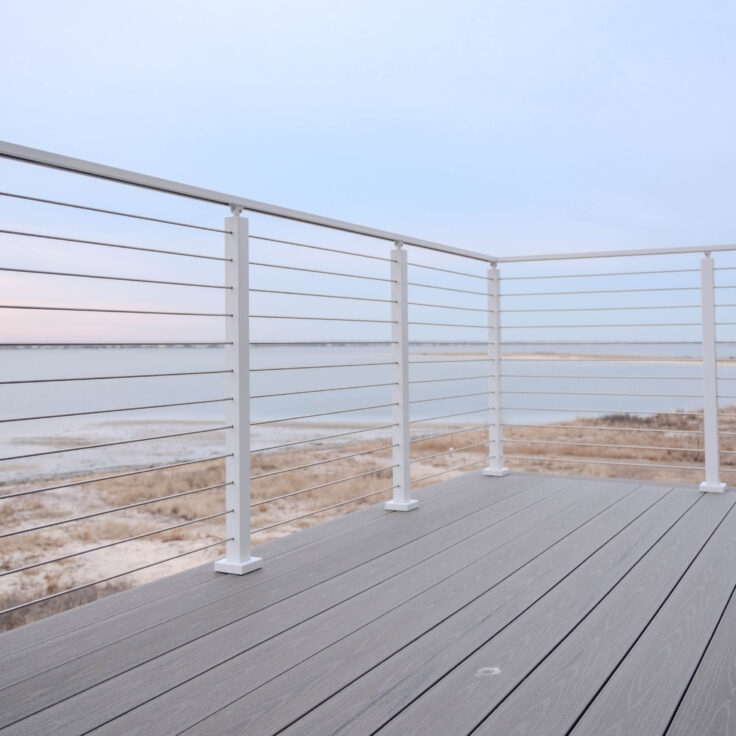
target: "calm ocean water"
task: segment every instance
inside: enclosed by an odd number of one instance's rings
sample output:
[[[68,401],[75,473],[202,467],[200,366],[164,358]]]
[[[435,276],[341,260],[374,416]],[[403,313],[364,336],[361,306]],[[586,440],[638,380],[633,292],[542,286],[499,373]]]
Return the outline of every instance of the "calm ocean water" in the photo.
[[[514,423],[542,423],[573,419],[577,410],[587,417],[594,412],[650,412],[700,408],[700,364],[686,360],[699,357],[699,345],[683,343],[650,345],[605,344],[565,345],[566,360],[554,359],[559,347],[547,344],[507,345],[503,367],[505,420]],[[0,450],[4,458],[62,448],[215,427],[225,422],[225,404],[211,403],[165,408],[159,405],[224,398],[227,394],[225,376],[216,374],[165,377],[0,385],[0,420],[78,412],[76,417],[0,422]],[[221,371],[224,367],[223,348],[45,348],[0,350],[0,381],[146,374],[151,373]],[[481,346],[466,344],[417,344],[411,346],[411,380],[428,382],[411,386],[412,421],[427,420],[442,424],[468,424],[485,422],[488,363],[479,360]],[[390,358],[388,344],[357,345],[253,346],[251,395],[389,383],[392,371],[389,365],[324,369],[263,371],[257,369],[276,367],[388,362]],[[327,416],[299,420],[286,425],[273,423],[257,424],[251,433],[254,450],[293,440],[333,433],[327,425],[377,425],[390,423],[390,386],[253,398],[251,405],[254,423],[335,411]],[[214,453],[222,450],[222,432],[190,437],[4,462],[4,482],[24,477],[71,474],[90,468],[172,461],[191,456],[193,442],[197,452]],[[719,366],[720,394],[736,396],[736,364],[725,362]],[[102,414],[81,414],[97,410],[147,406],[159,407]],[[720,345],[720,357],[736,356],[736,343]],[[573,359],[594,353],[610,360]],[[568,396],[577,391],[600,395]],[[628,396],[624,394],[660,394],[664,396]],[[436,362],[462,359],[469,358],[471,362]],[[467,394],[480,394],[460,398],[440,398]],[[635,362],[620,358],[637,355]],[[724,397],[722,404],[736,403]]]

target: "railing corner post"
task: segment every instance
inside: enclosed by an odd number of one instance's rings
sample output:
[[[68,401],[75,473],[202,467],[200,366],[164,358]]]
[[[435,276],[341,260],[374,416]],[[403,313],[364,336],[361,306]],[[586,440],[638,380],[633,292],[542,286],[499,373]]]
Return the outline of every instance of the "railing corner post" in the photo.
[[[703,419],[705,462],[705,480],[700,485],[700,491],[722,493],[727,485],[720,481],[720,456],[718,414],[717,361],[715,326],[715,305],[714,266],[709,252],[701,261],[702,336],[703,396],[704,400]]]
[[[498,477],[507,475],[509,471],[503,464],[502,427],[501,388],[501,354],[500,331],[500,295],[499,270],[494,262],[488,270],[488,346],[489,368],[489,416],[488,420],[489,442],[489,465],[482,471],[484,475]]]
[[[240,575],[261,568],[262,559],[251,555],[250,535],[251,531],[250,453],[249,316],[249,253],[248,220],[240,216],[241,208],[232,207],[232,216],[225,219],[225,259],[226,310],[226,357],[229,395],[227,424],[233,427],[227,431],[226,486],[226,527],[227,537],[225,558],[215,562],[215,571]]]
[[[409,411],[408,344],[408,276],[407,253],[401,242],[396,242],[391,254],[391,267],[392,371],[392,410],[393,464],[393,498],[385,503],[385,509],[395,511],[408,511],[417,507],[418,501],[411,498]]]

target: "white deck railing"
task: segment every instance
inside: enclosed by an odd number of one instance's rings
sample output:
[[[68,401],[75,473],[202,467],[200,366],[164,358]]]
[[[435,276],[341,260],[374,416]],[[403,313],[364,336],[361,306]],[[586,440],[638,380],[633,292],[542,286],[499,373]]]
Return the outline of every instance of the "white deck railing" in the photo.
[[[69,285],[59,303],[41,287],[36,297],[4,300],[5,346],[220,346],[224,351],[222,365],[130,370],[102,374],[58,375],[52,362],[33,378],[4,370],[0,387],[22,397],[50,388],[61,401],[71,384],[161,381],[160,400],[4,415],[3,426],[43,426],[39,434],[54,435],[68,419],[225,405],[225,418],[189,429],[0,456],[0,466],[158,442],[217,434],[226,437],[222,449],[199,457],[177,457],[99,473],[88,467],[60,466],[57,478],[34,484],[4,474],[0,500],[8,510],[16,501],[214,461],[225,462],[224,479],[199,487],[179,488],[127,503],[34,523],[31,516],[0,534],[3,543],[78,522],[225,489],[224,508],[158,528],[48,558],[37,552],[1,571],[5,577],[225,517],[223,538],[70,587],[74,592],[223,544],[226,551],[216,570],[241,574],[262,566],[251,550],[251,536],[360,502],[387,496],[386,509],[405,512],[418,506],[411,488],[459,472],[483,467],[485,475],[500,476],[515,468],[544,469],[599,465],[609,474],[619,467],[701,474],[702,491],[723,491],[720,457],[736,453],[719,444],[719,382],[716,331],[736,324],[716,316],[735,306],[716,298],[720,285],[711,253],[736,251],[734,245],[514,257],[479,253],[0,142],[0,157],[16,166],[51,168],[67,176],[124,186],[107,191],[102,206],[87,184],[69,187],[78,196],[60,197],[58,180],[33,179],[29,194],[16,170],[15,190],[0,192],[2,201],[160,226],[225,240],[224,251],[166,235],[161,243],[120,239],[118,225],[104,238],[68,219],[53,223],[39,211],[23,220],[4,213],[3,241],[101,249],[111,253],[111,270],[104,273],[36,262],[0,266],[7,278],[56,278]],[[629,354],[586,354],[591,345],[673,344],[694,346],[688,360],[703,372],[672,375],[646,363],[647,375],[605,372],[614,363],[643,363]],[[349,437],[358,440],[368,432],[372,440],[327,457],[301,457],[283,466],[253,471],[251,459]],[[267,362],[253,360],[258,347],[278,348],[287,344],[307,352],[327,343],[375,347],[373,356],[295,362],[288,353],[270,352]],[[611,434],[611,426],[571,418],[614,414],[643,424],[647,416],[689,418],[688,427],[620,426],[626,437],[650,437],[644,444],[596,439]],[[76,296],[81,282],[128,286],[135,305],[88,303]],[[224,380],[215,395],[166,394],[176,381],[196,376]],[[291,505],[347,483],[362,483],[364,492],[305,509]],[[66,315],[50,338],[39,338],[40,323],[30,320],[27,335],[19,316],[33,312]],[[83,338],[69,316],[125,319],[109,328],[110,339],[99,339],[94,322],[85,323],[93,337]],[[313,427],[314,435],[255,441],[251,434],[274,426]],[[130,198],[136,212],[113,206],[121,190],[133,187],[152,193],[154,202]],[[178,216],[183,202],[205,207],[208,222],[195,224]],[[6,605],[1,615],[69,593],[66,589]],[[352,418],[352,426],[324,428],[303,422]],[[171,261],[200,264],[201,279],[167,264]],[[651,389],[668,381],[692,387],[686,393]],[[144,290],[181,290],[168,304]],[[192,324],[185,340],[180,326],[172,339],[169,319]],[[702,461],[685,463],[668,460],[675,453],[697,454]],[[670,401],[666,408],[641,409],[641,399]],[[566,345],[579,348],[564,361],[550,361]],[[256,525],[251,521],[266,508],[282,510]],[[441,438],[449,445],[434,453],[421,448]],[[338,468],[315,484],[316,467]],[[268,481],[270,493],[251,494],[252,485]],[[636,453],[665,454],[665,460],[629,457]],[[574,285],[546,290],[537,285],[551,282]],[[144,265],[116,254],[154,259]],[[688,315],[678,321],[645,315]],[[594,269],[576,270],[586,260],[597,264]],[[186,289],[209,297],[180,297]],[[619,264],[644,261],[644,269]],[[671,402],[689,401],[687,411]],[[556,271],[563,262],[573,273]],[[270,402],[264,415],[258,402]],[[463,462],[446,464],[454,454]]]

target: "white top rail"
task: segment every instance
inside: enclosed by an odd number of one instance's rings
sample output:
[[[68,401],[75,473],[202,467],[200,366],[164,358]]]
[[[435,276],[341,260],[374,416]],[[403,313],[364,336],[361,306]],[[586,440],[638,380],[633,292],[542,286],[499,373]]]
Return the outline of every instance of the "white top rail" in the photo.
[[[361,235],[452,254],[488,263],[499,260],[493,256],[403,235],[261,202],[130,171],[6,142],[0,140],[0,157],[17,160],[153,190],[282,218]]]
[[[704,253],[736,250],[736,244],[722,244],[720,245],[709,245],[663,248],[631,250],[593,251],[566,253],[556,253],[503,257],[499,257],[496,262],[501,263],[527,262],[603,258],[662,255],[667,255],[683,253]]]

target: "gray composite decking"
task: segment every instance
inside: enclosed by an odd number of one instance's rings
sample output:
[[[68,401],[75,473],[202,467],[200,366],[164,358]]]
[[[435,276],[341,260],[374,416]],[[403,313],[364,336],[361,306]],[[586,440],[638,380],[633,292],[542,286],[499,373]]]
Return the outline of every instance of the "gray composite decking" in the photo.
[[[700,495],[694,487],[532,474],[490,478],[474,473],[419,491],[420,508],[408,513],[386,512],[377,505],[262,546],[264,569],[241,577],[215,574],[209,564],[58,615],[0,636],[0,733],[5,734],[373,734],[603,734],[690,736],[736,734],[736,528],[735,493]]]

